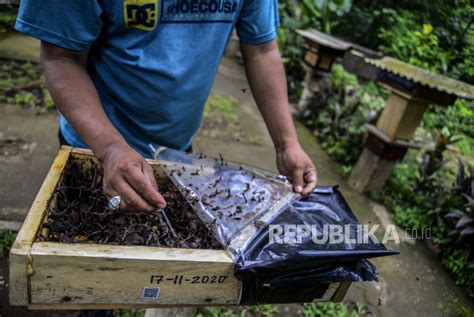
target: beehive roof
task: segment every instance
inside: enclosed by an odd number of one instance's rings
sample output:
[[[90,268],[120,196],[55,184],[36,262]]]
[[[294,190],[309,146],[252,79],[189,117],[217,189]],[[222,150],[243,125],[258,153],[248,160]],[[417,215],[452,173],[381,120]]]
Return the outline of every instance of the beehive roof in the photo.
[[[345,41],[339,39],[335,37],[319,31],[311,28],[304,30],[296,30],[297,33],[305,38],[313,41],[336,50],[344,51],[348,50],[351,46],[351,44]]]
[[[366,59],[367,62],[379,68],[419,84],[448,94],[467,99],[474,99],[474,86],[445,76],[433,73],[391,57],[385,57],[381,59]]]

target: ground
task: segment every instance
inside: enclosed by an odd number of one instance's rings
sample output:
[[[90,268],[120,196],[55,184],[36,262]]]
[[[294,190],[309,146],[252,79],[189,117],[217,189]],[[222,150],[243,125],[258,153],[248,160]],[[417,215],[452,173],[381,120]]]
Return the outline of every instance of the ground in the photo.
[[[474,308],[473,303],[460,288],[456,286],[446,271],[441,267],[438,258],[420,241],[402,239],[402,243],[398,245],[388,244],[389,248],[400,249],[400,255],[372,260],[379,271],[379,283],[358,283],[353,285],[345,298],[345,303],[363,303],[372,314],[386,316],[416,316],[425,315],[446,316],[471,315]],[[58,114],[52,113],[38,115],[35,111],[11,105],[1,104],[0,109],[0,180],[0,228],[18,228],[34,198],[58,149],[57,133],[58,129]],[[213,88],[213,93],[222,96],[231,96],[236,99],[235,112],[237,116],[237,138],[234,134],[226,135],[217,125],[199,133],[194,144],[194,151],[217,157],[220,153],[225,159],[248,164],[271,170],[276,170],[273,147],[261,117],[249,91],[242,68],[232,58],[224,58],[219,69]],[[391,216],[383,206],[375,204],[363,196],[353,192],[339,173],[340,167],[325,154],[312,134],[300,124],[296,123],[299,138],[302,145],[317,165],[320,185],[338,185],[341,191],[356,215],[362,223],[376,223],[386,226],[392,223]],[[0,56],[16,56],[17,46],[23,47],[21,58],[37,59],[37,43],[21,37],[11,35],[0,40]],[[288,310],[297,311],[300,306],[280,307],[280,315],[289,315]]]

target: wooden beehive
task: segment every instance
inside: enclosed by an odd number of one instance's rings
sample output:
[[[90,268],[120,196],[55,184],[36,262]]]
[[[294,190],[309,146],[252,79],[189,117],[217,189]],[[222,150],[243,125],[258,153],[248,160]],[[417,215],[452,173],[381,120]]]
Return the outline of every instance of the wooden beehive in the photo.
[[[54,194],[67,166],[74,161],[95,159],[90,151],[63,147],[59,152],[43,184],[17,237],[10,254],[10,304],[15,305],[26,305],[31,309],[88,309],[143,308],[181,306],[235,305],[239,303],[242,284],[234,275],[234,265],[229,255],[223,250],[184,249],[142,246],[126,246],[90,244],[70,244],[36,241],[36,237],[51,205],[56,203]],[[320,300],[341,301],[349,287],[349,283],[332,283]],[[167,178],[156,161],[149,161],[156,173],[161,178]],[[157,296],[144,296],[148,291]]]

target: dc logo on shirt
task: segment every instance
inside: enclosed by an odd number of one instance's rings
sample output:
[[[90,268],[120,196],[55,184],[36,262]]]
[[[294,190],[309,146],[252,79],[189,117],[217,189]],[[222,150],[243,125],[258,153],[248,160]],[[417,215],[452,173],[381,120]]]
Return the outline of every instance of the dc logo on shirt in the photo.
[[[124,0],[124,12],[125,24],[127,28],[136,28],[141,30],[150,31],[155,29],[157,25],[158,17],[158,0]]]

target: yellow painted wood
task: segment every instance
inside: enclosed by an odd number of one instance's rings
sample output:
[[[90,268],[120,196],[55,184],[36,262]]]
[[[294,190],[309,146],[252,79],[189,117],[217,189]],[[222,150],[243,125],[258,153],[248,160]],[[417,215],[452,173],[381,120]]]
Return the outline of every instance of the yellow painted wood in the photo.
[[[234,305],[239,302],[242,283],[234,277],[234,264],[229,255],[223,250],[178,249],[154,247],[87,244],[69,244],[45,242],[36,242],[35,238],[48,209],[55,203],[54,193],[67,163],[73,160],[83,160],[86,167],[88,161],[95,160],[91,151],[64,147],[59,152],[36,198],[11,251],[10,280],[10,302],[14,305],[27,305],[31,309],[97,309],[178,307],[220,305]],[[333,283],[322,300],[331,300],[341,287],[340,283]],[[144,288],[160,288],[159,297],[150,299],[143,297]],[[149,161],[157,175],[165,177],[159,162]]]
[[[10,251],[10,264],[9,289],[10,303],[13,305],[24,305],[28,304],[28,280],[27,276],[28,270],[28,255],[31,247],[35,239],[41,223],[46,212],[47,206],[51,199],[55,190],[61,175],[68,160],[70,155],[71,147],[65,147],[60,150],[49,171],[35,199]]]
[[[362,153],[353,169],[351,174],[347,182],[352,188],[361,193],[366,193],[372,190],[377,190],[383,187],[383,186],[390,175],[396,163],[395,161],[388,161],[381,158],[365,147]]]
[[[407,141],[412,140],[415,132],[421,121],[422,117],[428,106],[428,104],[421,102],[417,100],[409,99],[405,96],[392,91],[388,98],[382,114],[377,123],[377,128],[384,132],[391,140],[396,140],[398,139]]]
[[[337,288],[334,293],[331,300],[335,302],[341,302],[344,298],[351,285],[351,282],[342,282]]]
[[[307,51],[304,58],[307,63],[312,66],[316,66],[318,60],[318,56],[315,52],[309,51]]]
[[[125,305],[155,304],[166,305],[191,305],[236,304],[239,299],[241,284],[234,276],[234,269],[232,259],[223,250],[200,250],[131,246],[121,246],[85,244],[73,244],[67,245],[55,243],[38,242],[33,245],[32,250],[34,275],[30,277],[31,291],[31,304],[94,304]],[[160,288],[160,293],[157,299],[148,299],[141,297],[145,287]]]

